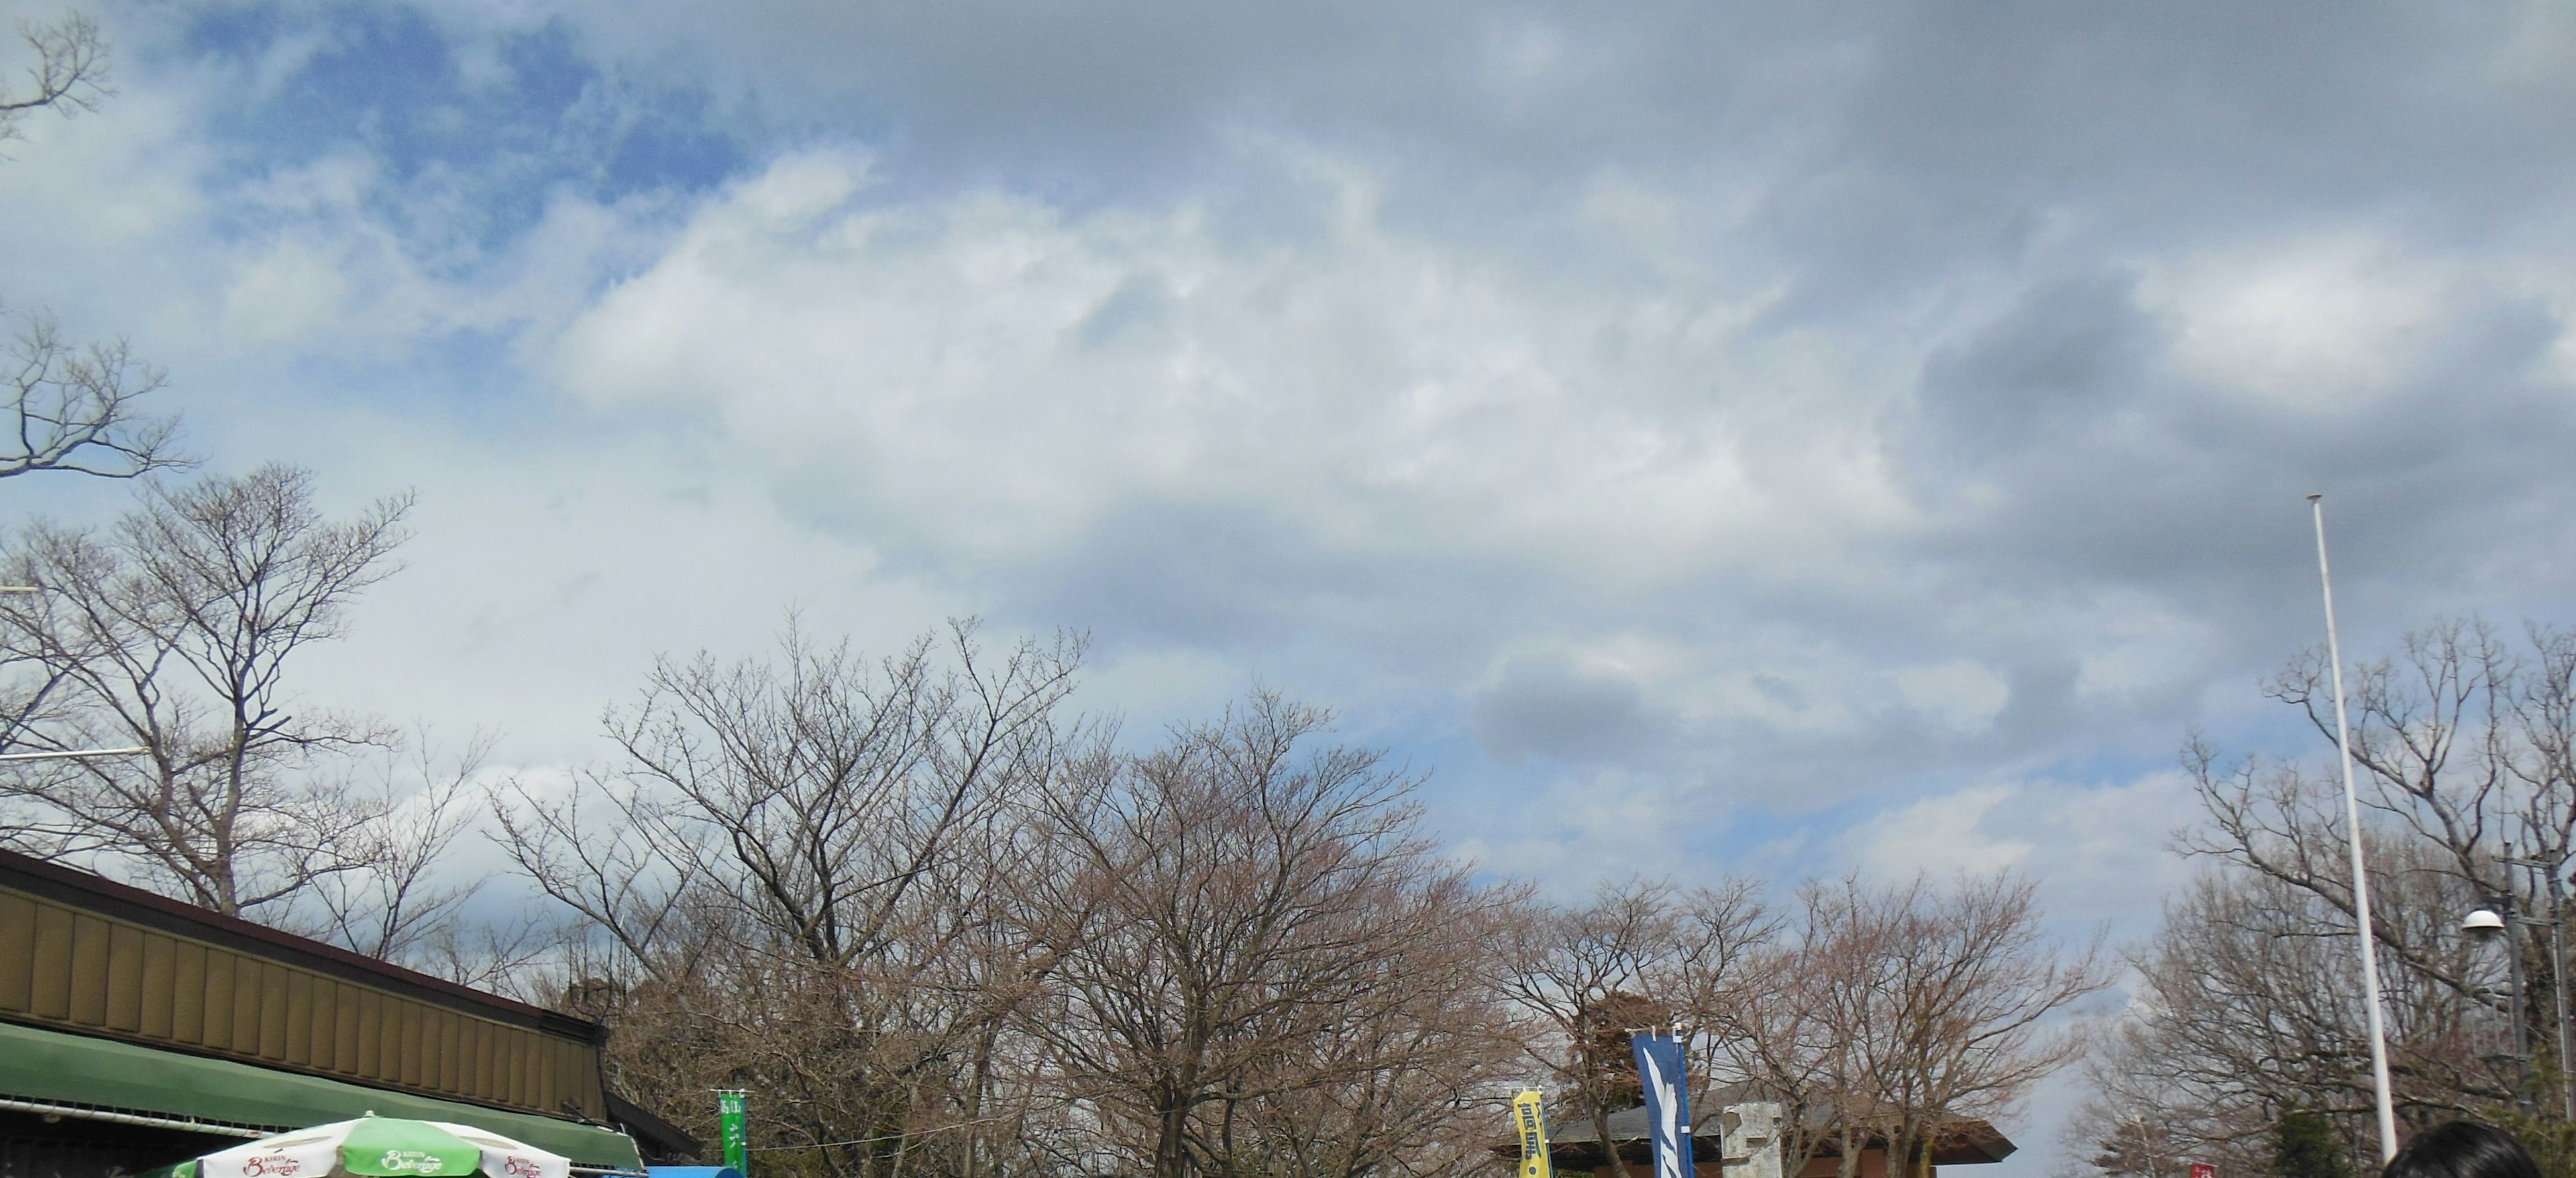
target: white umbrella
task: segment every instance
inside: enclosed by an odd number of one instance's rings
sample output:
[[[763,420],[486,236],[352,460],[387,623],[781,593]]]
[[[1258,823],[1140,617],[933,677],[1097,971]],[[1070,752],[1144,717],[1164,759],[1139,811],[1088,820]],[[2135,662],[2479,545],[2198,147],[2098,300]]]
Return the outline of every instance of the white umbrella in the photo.
[[[569,1178],[570,1159],[476,1127],[462,1124],[379,1117],[373,1115],[279,1134],[214,1153],[169,1169],[174,1178],[457,1178],[478,1173],[493,1178]]]

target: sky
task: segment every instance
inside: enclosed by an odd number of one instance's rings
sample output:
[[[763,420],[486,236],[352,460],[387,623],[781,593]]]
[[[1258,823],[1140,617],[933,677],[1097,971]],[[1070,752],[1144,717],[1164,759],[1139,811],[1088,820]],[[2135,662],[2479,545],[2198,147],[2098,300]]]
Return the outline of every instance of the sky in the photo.
[[[210,471],[305,465],[336,509],[416,491],[406,564],[301,671],[310,697],[455,733],[497,731],[494,773],[551,774],[604,759],[598,721],[660,653],[757,654],[787,615],[879,652],[960,615],[998,636],[1078,631],[1093,643],[1079,704],[1147,735],[1265,686],[1338,710],[1342,734],[1428,773],[1427,821],[1456,853],[1565,897],[1636,871],[1684,880],[2012,868],[2036,877],[2060,927],[2137,938],[2192,867],[2167,849],[2193,808],[2175,753],[2193,729],[2230,751],[2313,756],[2316,734],[2259,693],[2262,676],[2323,636],[2306,493],[2325,492],[2347,649],[2369,658],[2439,617],[2568,623],[2576,499],[2576,11],[2540,3],[1813,4],[1070,0],[686,4],[657,0],[186,4],[99,0],[120,91],[91,116],[31,119],[0,165],[0,299],[150,356]],[[0,487],[0,518],[109,519],[129,490],[100,480],[19,478]],[[2027,1149],[1989,1178],[2035,1178],[2056,1162],[2060,1090],[2013,1128]],[[59,5],[0,0],[0,16],[47,19]]]

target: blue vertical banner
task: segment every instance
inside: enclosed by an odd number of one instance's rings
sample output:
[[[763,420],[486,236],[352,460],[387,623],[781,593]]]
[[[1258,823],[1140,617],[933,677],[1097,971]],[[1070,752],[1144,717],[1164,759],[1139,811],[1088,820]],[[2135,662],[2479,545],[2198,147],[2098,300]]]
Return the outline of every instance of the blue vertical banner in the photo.
[[[1696,1178],[1692,1155],[1683,1041],[1677,1036],[1650,1032],[1632,1035],[1632,1047],[1643,1086],[1655,1178]]]

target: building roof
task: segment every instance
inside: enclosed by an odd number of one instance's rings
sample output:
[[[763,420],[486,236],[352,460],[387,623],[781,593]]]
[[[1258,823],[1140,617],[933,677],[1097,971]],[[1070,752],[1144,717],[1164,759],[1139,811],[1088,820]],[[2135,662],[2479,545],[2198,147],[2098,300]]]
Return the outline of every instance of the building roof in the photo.
[[[601,1063],[603,1028],[592,1022],[484,992],[26,856],[0,851],[0,1021],[447,1101],[597,1125],[608,1110]]]
[[[368,1114],[469,1123],[567,1156],[582,1166],[630,1171],[642,1164],[636,1143],[614,1129],[531,1113],[501,1110],[241,1062],[0,1021],[0,1092],[18,1110],[73,1118],[190,1129],[210,1136],[245,1139]]]
[[[487,1018],[593,1043],[604,1042],[605,1029],[594,1023],[371,958],[334,946],[107,879],[96,874],[0,849],[0,888],[58,900],[71,906],[208,943],[239,949],[259,958],[302,967]]]
[[[2001,1161],[2017,1150],[2017,1145],[1986,1120],[1963,1117],[1944,1126],[1934,1145],[1933,1160],[1936,1165],[1982,1164]],[[1598,1134],[1589,1117],[1558,1120],[1552,1116],[1549,1123],[1550,1155],[1554,1164],[1587,1169],[1604,1164],[1606,1156],[1598,1144]],[[1608,1119],[1610,1135],[1622,1155],[1643,1161],[1646,1155],[1649,1126],[1646,1108],[1640,1106],[1612,1113]],[[1721,1157],[1721,1145],[1709,1122],[1703,1120],[1700,1133],[1693,1138],[1694,1161],[1713,1162]],[[1834,1143],[1826,1141],[1817,1156],[1838,1157]],[[1517,1157],[1519,1146],[1516,1138],[1497,1151]],[[1868,1140],[1867,1148],[1883,1148],[1884,1142],[1874,1137]]]

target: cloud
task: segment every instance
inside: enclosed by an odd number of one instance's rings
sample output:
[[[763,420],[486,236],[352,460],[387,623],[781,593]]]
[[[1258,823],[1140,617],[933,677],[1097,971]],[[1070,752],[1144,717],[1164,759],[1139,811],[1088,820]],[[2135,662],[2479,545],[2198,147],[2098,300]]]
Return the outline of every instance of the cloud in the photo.
[[[2099,9],[1404,6],[739,4],[495,0],[447,6],[110,5],[125,89],[99,117],[35,121],[0,173],[1,294],[153,355],[218,469],[287,457],[349,499],[418,486],[421,539],[309,681],[317,698],[511,732],[500,758],[548,773],[597,755],[592,722],[657,650],[754,650],[787,604],[879,648],[954,613],[1094,635],[1087,701],[1146,732],[1259,681],[1342,708],[1346,732],[1433,772],[1431,820],[1456,850],[1568,890],[1639,867],[1683,874],[2017,867],[2072,921],[2146,913],[2175,869],[2156,848],[2189,806],[2164,768],[2183,729],[2301,752],[2250,687],[2319,630],[2303,493],[2329,491],[2348,649],[2364,653],[2440,612],[2567,618],[2575,496],[2574,171],[2559,134],[2576,107],[2576,28],[2552,5],[2354,6],[2288,31],[2279,10],[2208,4],[2149,20]],[[118,488],[10,486],[16,507],[91,518],[114,511]]]
[[[2044,883],[2043,908],[2063,929],[2082,930],[2097,921],[2108,921],[2124,938],[2151,932],[2163,895],[2189,877],[2186,862],[2169,848],[2170,834],[2196,817],[2191,786],[2180,773],[2168,771],[2107,783],[2036,780],[1982,784],[1880,811],[1861,822],[1843,841],[1843,855],[1862,873],[1885,880],[2009,870]]]
[[[1901,878],[1923,873],[1952,874],[1989,874],[2023,865],[2036,848],[2031,842],[1995,838],[1984,828],[1987,817],[1998,806],[2014,798],[2016,792],[2008,787],[1986,786],[1926,800],[1880,814],[1860,829],[1855,857],[1871,873]]]

